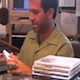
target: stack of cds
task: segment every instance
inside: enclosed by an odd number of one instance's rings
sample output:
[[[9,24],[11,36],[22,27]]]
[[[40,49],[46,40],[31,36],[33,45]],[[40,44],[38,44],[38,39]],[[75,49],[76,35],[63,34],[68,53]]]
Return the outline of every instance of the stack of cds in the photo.
[[[32,69],[32,74],[38,76],[48,77],[53,78],[60,79],[63,80],[61,79],[65,80],[68,80],[72,78],[79,73],[80,69],[80,59],[76,58],[65,57],[57,56],[56,56],[51,55],[47,56],[38,60],[35,61],[33,66]]]

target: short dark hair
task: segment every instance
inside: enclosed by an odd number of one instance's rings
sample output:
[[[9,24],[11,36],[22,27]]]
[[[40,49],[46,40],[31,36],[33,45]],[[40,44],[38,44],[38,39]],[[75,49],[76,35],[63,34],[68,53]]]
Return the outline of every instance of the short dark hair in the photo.
[[[46,12],[51,8],[55,9],[54,10],[54,13],[53,18],[54,20],[57,14],[59,1],[57,0],[41,0],[41,6],[44,10],[44,12]]]

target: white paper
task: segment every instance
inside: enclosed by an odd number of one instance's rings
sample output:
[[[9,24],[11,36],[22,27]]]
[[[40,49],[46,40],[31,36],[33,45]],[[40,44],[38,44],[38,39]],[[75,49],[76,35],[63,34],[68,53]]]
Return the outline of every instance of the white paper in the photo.
[[[67,79],[65,80],[69,79],[69,80],[75,75],[79,73],[80,67],[79,68],[80,64],[80,59],[78,58],[73,58],[67,57],[57,56],[49,55],[45,57],[35,61],[33,66],[32,69],[32,74],[34,75],[45,76],[59,79]],[[67,69],[67,72],[64,70]],[[62,68],[64,69],[61,69]]]
[[[80,16],[80,0],[76,0],[76,16]]]
[[[62,7],[74,7],[75,5],[75,0],[59,0],[59,6]]]
[[[77,33],[77,18],[75,14],[74,13],[62,12],[61,14],[60,27],[62,32],[67,36],[75,36]]]
[[[0,24],[0,38],[6,37],[6,25],[4,25]]]
[[[47,56],[41,59],[35,61],[34,64],[40,64],[48,66],[47,67],[51,66],[50,67],[54,66],[55,68],[55,66],[61,68],[72,69],[76,66],[80,64],[80,59],[78,58],[72,58],[68,57],[56,56],[48,55],[50,56]]]

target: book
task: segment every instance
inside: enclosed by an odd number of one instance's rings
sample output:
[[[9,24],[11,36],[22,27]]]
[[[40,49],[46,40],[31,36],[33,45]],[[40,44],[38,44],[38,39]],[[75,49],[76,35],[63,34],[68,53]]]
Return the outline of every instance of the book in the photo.
[[[35,74],[38,75],[43,76],[41,75],[55,78],[65,79],[69,79],[78,74],[80,70],[80,66],[79,68],[80,64],[80,59],[78,58],[72,58],[68,57],[56,56],[50,55],[48,56],[47,56],[35,61],[33,66],[32,69],[32,74],[35,75]]]

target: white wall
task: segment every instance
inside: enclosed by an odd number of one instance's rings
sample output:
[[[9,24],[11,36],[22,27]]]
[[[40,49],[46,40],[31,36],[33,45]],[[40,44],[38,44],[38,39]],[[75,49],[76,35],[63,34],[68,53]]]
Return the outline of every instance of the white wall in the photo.
[[[62,32],[67,36],[75,36],[77,33],[77,21],[78,23],[77,19],[78,19],[76,15],[75,14],[75,13],[62,12],[62,13],[57,15],[56,21],[59,25]]]

